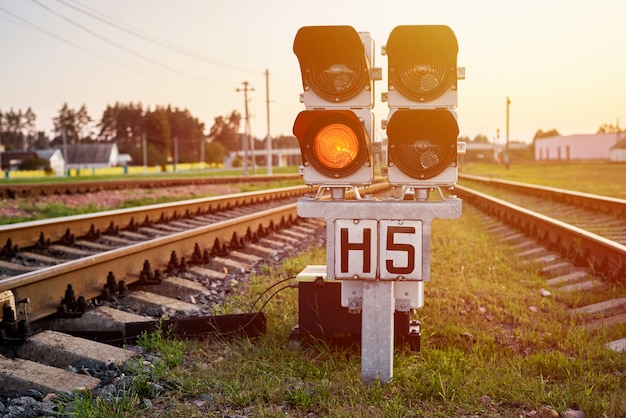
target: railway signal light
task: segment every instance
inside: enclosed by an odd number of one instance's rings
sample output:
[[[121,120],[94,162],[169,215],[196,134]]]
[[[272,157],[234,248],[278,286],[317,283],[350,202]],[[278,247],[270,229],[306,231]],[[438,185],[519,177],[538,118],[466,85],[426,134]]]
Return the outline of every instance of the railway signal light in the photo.
[[[336,187],[367,185],[373,182],[372,133],[373,81],[380,77],[380,70],[373,67],[373,43],[368,33],[358,33],[352,26],[308,26],[300,28],[295,37],[293,49],[299,61],[304,91],[300,97],[306,108],[296,118],[292,131],[299,141],[302,157],[302,173],[306,184]]]
[[[397,26],[392,30],[384,51],[388,57],[388,74],[389,90],[386,97],[390,111],[386,125],[388,140],[388,159],[387,176],[390,184],[421,188],[429,188],[455,184],[458,178],[457,159],[457,140],[459,132],[456,116],[453,110],[457,104],[457,84],[458,76],[457,61],[458,45],[456,37],[448,26],[440,25]]]

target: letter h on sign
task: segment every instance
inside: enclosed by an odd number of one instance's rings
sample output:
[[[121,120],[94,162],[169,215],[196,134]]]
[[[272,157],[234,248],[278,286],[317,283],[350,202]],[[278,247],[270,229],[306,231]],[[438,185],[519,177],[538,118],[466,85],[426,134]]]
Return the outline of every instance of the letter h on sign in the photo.
[[[335,236],[339,238],[336,248],[334,272],[335,279],[376,279],[376,271],[378,244],[378,224],[376,220],[370,219],[337,219],[335,222]]]

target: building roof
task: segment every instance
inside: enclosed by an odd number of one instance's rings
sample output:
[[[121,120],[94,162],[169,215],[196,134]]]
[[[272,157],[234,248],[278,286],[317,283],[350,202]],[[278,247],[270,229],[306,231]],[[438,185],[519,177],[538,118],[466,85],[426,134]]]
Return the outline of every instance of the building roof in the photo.
[[[67,156],[65,156],[66,163],[74,165],[81,164],[106,164],[110,162],[111,154],[116,144],[110,143],[99,143],[97,144],[84,144],[67,146]]]
[[[626,149],[626,134],[622,139],[618,141],[615,145],[611,147],[611,151],[613,149]]]

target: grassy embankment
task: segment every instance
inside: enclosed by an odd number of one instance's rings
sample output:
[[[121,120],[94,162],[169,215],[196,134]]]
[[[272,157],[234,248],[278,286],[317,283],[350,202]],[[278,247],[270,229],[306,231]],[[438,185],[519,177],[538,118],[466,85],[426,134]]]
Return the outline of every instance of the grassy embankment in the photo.
[[[582,409],[588,417],[626,417],[626,356],[605,349],[604,343],[625,334],[624,327],[589,334],[566,309],[597,299],[602,295],[589,294],[573,297],[560,296],[542,297],[539,290],[547,287],[537,268],[512,254],[507,246],[486,231],[482,214],[467,205],[460,219],[435,220],[432,232],[432,277],[425,287],[425,307],[416,313],[422,324],[422,350],[418,355],[401,352],[395,354],[393,380],[385,385],[364,386],[360,381],[360,361],[358,353],[326,347],[323,343],[312,349],[292,349],[288,343],[289,330],[297,321],[297,293],[292,288],[284,291],[267,304],[268,334],[257,340],[194,342],[171,341],[156,334],[145,336],[143,346],[165,357],[161,364],[137,375],[129,395],[108,404],[88,397],[71,405],[85,416],[241,416],[267,417],[290,416],[315,417],[520,417],[531,411],[549,407],[563,414],[568,407]],[[588,181],[591,191],[599,193],[606,188],[610,176],[618,176],[614,170],[597,177],[600,184],[590,184],[600,166],[569,167],[513,167],[506,173],[502,167],[463,166],[461,171],[479,175],[496,175],[522,181],[533,181],[559,187],[581,186]],[[283,264],[280,269],[267,268],[265,274],[252,277],[244,295],[231,300],[220,309],[224,312],[243,310],[269,285],[295,274],[307,265],[325,263],[324,250],[315,249]],[[140,398],[150,395],[145,381],[166,381],[168,389],[145,408]],[[611,179],[620,183],[624,175]]]

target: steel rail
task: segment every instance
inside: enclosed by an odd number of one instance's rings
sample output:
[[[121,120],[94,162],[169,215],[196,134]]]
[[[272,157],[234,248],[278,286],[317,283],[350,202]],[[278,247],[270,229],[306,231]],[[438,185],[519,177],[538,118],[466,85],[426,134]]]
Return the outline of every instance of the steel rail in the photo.
[[[200,211],[216,211],[235,206],[243,206],[283,198],[295,198],[299,197],[308,190],[304,185],[285,188],[245,193],[239,193],[230,195],[196,199],[100,212],[58,218],[24,222],[15,224],[0,225],[0,247],[4,246],[10,238],[12,245],[20,248],[33,246],[42,234],[53,242],[60,240],[69,231],[77,237],[87,235],[91,229],[104,231],[112,224],[122,229],[132,222],[141,223],[147,220],[155,222],[160,219],[170,219],[196,213]]]
[[[626,200],[622,199],[575,191],[552,187],[491,178],[464,174],[459,174],[459,179],[471,180],[487,184],[491,184],[497,187],[523,193],[551,199],[561,202],[606,213],[612,213],[618,216],[626,216]]]
[[[124,278],[127,284],[131,284],[140,279],[140,274],[144,262],[148,261],[153,268],[163,268],[173,251],[179,252],[185,247],[190,255],[197,243],[201,248],[211,248],[216,238],[223,242],[229,242],[235,232],[239,236],[245,236],[247,229],[257,230],[260,224],[267,228],[271,223],[276,225],[296,219],[296,203],[295,203],[247,215],[159,238],[154,239],[80,259],[19,275],[0,281],[0,291],[13,290],[16,301],[28,299],[28,319],[34,321],[53,314],[57,311],[63,294],[53,293],[71,284],[76,295],[82,295],[88,300],[101,295],[109,272],[118,278]]]
[[[594,273],[609,281],[622,281],[626,276],[626,246],[620,244],[585,230],[485,194],[457,184],[456,192],[463,200],[481,209],[490,215],[496,217],[532,238],[537,239],[550,249],[559,252],[577,264],[590,267]]]

